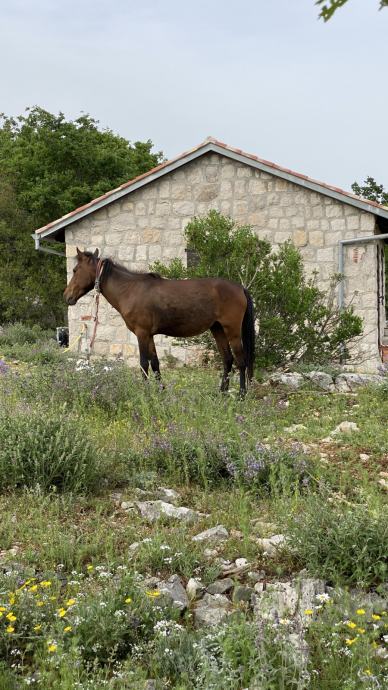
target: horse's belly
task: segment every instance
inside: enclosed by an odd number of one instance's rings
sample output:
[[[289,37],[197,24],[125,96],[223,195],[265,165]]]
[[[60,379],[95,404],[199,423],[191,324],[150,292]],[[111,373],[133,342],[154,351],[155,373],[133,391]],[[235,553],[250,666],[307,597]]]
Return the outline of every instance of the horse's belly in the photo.
[[[197,315],[191,313],[185,313],[180,319],[178,315],[173,318],[167,319],[163,319],[158,325],[156,332],[167,336],[180,337],[192,337],[203,333],[210,328],[214,321],[213,317]]]

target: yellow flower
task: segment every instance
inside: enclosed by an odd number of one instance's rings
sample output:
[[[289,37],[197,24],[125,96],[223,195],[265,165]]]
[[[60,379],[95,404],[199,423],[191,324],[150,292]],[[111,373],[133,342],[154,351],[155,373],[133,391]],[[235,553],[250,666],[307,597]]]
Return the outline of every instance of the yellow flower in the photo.
[[[360,634],[364,634],[365,633],[365,629],[363,628],[357,628],[357,632]]]
[[[76,602],[76,600],[74,599],[68,599],[65,603],[67,604],[65,605],[69,607],[75,604]]]
[[[356,638],[347,638],[345,641],[346,645],[350,646],[358,639]]]
[[[47,645],[48,652],[52,653],[56,651],[57,650],[57,646],[56,644],[51,642],[47,642],[48,647]]]
[[[14,632],[15,628],[11,625],[6,628],[6,632],[10,634]]]
[[[87,566],[87,570],[90,571],[92,571],[94,568],[94,566],[90,564]]]
[[[9,601],[10,605],[13,605],[14,604],[16,600],[14,595],[10,594],[9,597]]]
[[[377,614],[372,614],[372,619],[375,620],[381,620],[381,616]]]
[[[72,626],[67,626],[64,628],[64,632],[66,633],[71,631],[72,630]]]
[[[345,624],[351,629],[357,628],[356,627],[356,623],[352,622],[354,621],[349,621]]]
[[[4,612],[8,609],[6,607],[0,606],[0,612]]]
[[[364,673],[369,676],[373,675],[372,674],[372,673],[370,669],[364,669]]]
[[[0,611],[0,619],[3,615],[3,612]]]
[[[34,626],[33,630],[37,632],[38,631],[43,627],[41,626],[43,625],[39,624],[35,626]]]
[[[364,615],[365,615],[365,610],[361,608],[356,610],[356,614],[361,616]]]
[[[38,589],[38,585],[36,584],[34,585],[32,585],[29,589],[30,592],[36,592]]]
[[[43,588],[47,588],[51,587],[52,582],[48,580],[46,581],[47,580],[40,582],[40,586]]]
[[[40,607],[44,606],[44,601],[40,600],[36,602],[36,606]]]
[[[131,597],[127,597],[125,600],[125,603],[128,604],[132,603],[132,599]]]
[[[305,615],[313,615],[313,613],[314,613],[312,609],[305,609],[304,612]]]
[[[11,622],[13,622],[17,620],[16,616],[11,612],[7,614],[6,618]]]
[[[146,595],[151,598],[155,598],[160,596],[161,594],[159,590],[148,590],[150,591],[146,591]]]
[[[62,608],[60,608],[57,612],[59,617],[61,617],[61,618],[65,616],[67,612],[66,609]]]
[[[57,597],[53,596],[51,596],[49,597],[50,601],[56,601]]]

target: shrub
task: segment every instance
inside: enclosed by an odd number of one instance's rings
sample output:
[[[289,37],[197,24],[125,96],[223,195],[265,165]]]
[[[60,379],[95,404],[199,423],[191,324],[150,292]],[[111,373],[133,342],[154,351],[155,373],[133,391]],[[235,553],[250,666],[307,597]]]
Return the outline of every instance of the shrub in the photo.
[[[302,257],[297,249],[288,241],[273,253],[270,242],[258,239],[250,226],[237,226],[232,219],[224,217],[213,209],[205,218],[195,218],[186,226],[185,233],[188,246],[195,252],[196,264],[186,268],[181,260],[175,258],[168,267],[158,261],[150,268],[169,278],[176,278],[212,276],[223,277],[242,284],[251,292],[259,325],[256,343],[257,362],[259,366],[279,366],[291,361],[318,363],[349,358],[349,345],[362,333],[362,321],[350,308],[339,311],[335,304],[335,289],[339,280],[339,276],[333,276],[330,289],[326,292],[317,288],[315,276],[308,279],[304,274]],[[216,349],[209,335],[199,338],[208,348]]]
[[[0,331],[0,352],[4,355],[11,358],[31,363],[40,363],[44,364],[59,361],[63,355],[63,352],[54,338],[52,331],[42,329],[38,324],[32,326],[24,323],[14,323],[2,327]]]
[[[388,511],[386,506],[379,509],[366,505],[345,505],[325,500],[319,495],[312,495],[306,498],[303,512],[292,517],[288,530],[290,547],[299,560],[301,566],[307,568],[311,573],[334,583],[338,581],[351,585],[370,586],[386,580],[388,569],[386,555],[388,551]]]
[[[39,410],[33,412],[28,409],[11,415],[4,412],[0,415],[0,472],[3,488],[14,487],[34,487],[38,485],[43,489],[55,488],[62,491],[84,492],[95,486],[97,478],[97,461],[96,450],[85,431],[75,420],[69,419],[64,411],[59,414]]]

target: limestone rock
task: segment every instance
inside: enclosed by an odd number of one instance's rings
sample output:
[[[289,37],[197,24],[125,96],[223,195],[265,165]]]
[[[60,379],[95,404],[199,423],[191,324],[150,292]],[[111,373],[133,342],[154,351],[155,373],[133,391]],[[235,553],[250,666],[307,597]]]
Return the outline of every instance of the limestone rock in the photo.
[[[211,595],[220,594],[224,594],[229,591],[233,588],[234,584],[233,580],[230,578],[225,578],[223,579],[217,580],[213,583],[208,586],[206,591]]]
[[[252,598],[256,620],[268,620],[277,622],[281,619],[291,619],[295,630],[300,630],[308,625],[313,618],[309,611],[314,611],[314,607],[317,603],[317,595],[325,594],[325,584],[323,580],[308,578],[296,578],[288,582],[282,582],[268,583],[265,589],[261,590],[256,586],[263,583],[258,583],[255,587],[255,593]]]
[[[284,544],[285,540],[285,536],[281,534],[277,534],[272,536],[268,538],[261,538],[256,540],[256,542],[261,549],[269,556],[272,557],[276,556],[279,550]]]
[[[157,588],[164,598],[171,601],[172,605],[182,611],[186,609],[189,603],[188,596],[180,578],[178,575],[173,575],[166,581],[161,581],[157,583]]]
[[[233,602],[237,604],[242,603],[250,603],[254,592],[253,588],[247,586],[239,585],[235,587],[233,594]]]
[[[179,502],[180,497],[179,493],[172,489],[165,487],[158,487],[158,498],[164,501],[175,504],[178,500]]]
[[[186,593],[188,597],[189,600],[191,601],[197,598],[200,593],[204,590],[204,586],[201,581],[194,578],[190,578],[187,583],[186,588]]]
[[[322,389],[331,392],[335,391],[335,387],[333,379],[330,375],[324,372],[318,371],[312,371],[304,375],[306,378],[310,380],[313,384]]]
[[[372,385],[380,385],[384,382],[384,378],[382,376],[370,374],[349,373],[351,372],[338,375],[335,380],[335,387],[338,392],[352,392],[361,386]]]
[[[358,432],[359,428],[356,423],[347,421],[343,421],[331,432],[331,436],[340,434],[341,433],[350,434],[348,433]]]
[[[152,501],[136,502],[135,505],[143,518],[149,522],[155,522],[163,516],[166,516],[175,519],[181,520],[185,522],[195,522],[205,515],[186,507],[177,507],[161,500]]]
[[[297,389],[301,387],[304,382],[304,378],[301,374],[293,372],[294,373],[276,373],[271,376],[270,381],[274,386],[279,384],[289,386],[290,388]]]
[[[192,541],[197,542],[208,541],[215,542],[219,542],[224,540],[229,537],[229,533],[223,525],[218,525],[213,527],[198,534],[192,537]]]
[[[194,611],[194,621],[196,627],[211,627],[220,624],[232,611],[232,605],[226,596],[219,594],[212,595],[210,594],[205,594],[204,598],[200,601]]]
[[[307,427],[305,425],[301,424],[294,424],[289,427],[284,428],[284,432],[289,433],[294,433],[298,431],[306,430]]]

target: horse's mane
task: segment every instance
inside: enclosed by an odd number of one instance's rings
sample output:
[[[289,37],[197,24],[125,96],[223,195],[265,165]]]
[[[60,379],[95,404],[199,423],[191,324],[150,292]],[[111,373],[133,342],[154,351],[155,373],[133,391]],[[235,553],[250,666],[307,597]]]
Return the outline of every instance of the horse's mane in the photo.
[[[114,269],[134,280],[138,280],[150,278],[151,279],[160,279],[163,277],[159,274],[154,272],[145,272],[129,270],[124,266],[114,261],[110,258],[102,259],[103,263],[102,278],[108,278],[112,273]],[[89,257],[94,257],[94,254],[91,252],[85,251],[84,254]]]

